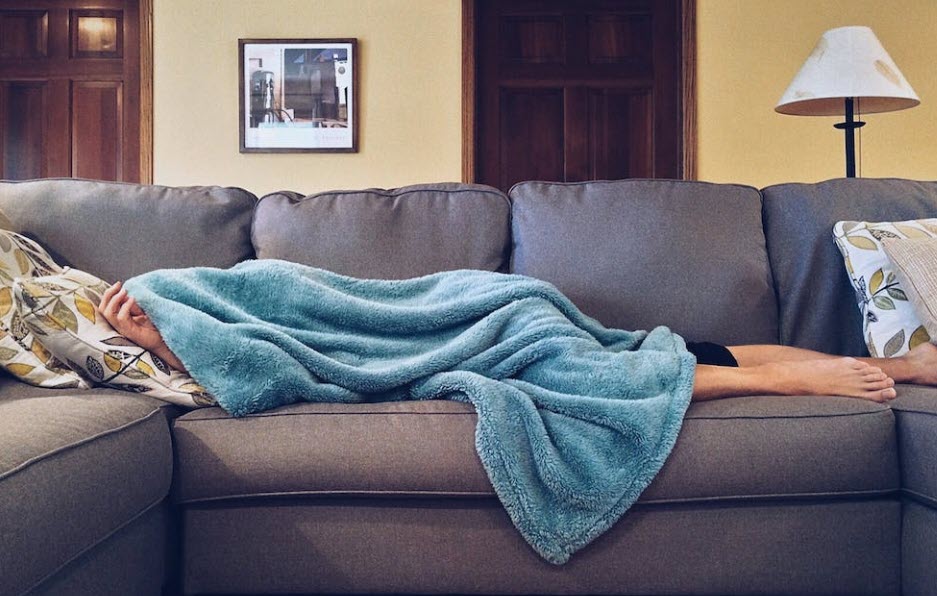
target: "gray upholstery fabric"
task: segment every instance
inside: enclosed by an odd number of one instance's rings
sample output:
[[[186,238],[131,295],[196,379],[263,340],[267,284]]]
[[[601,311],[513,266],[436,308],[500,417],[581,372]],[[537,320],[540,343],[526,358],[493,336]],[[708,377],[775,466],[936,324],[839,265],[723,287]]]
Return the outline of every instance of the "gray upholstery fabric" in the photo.
[[[173,496],[178,503],[244,495],[341,494],[492,495],[492,490],[474,448],[475,413],[471,405],[446,401],[392,402],[365,405],[299,404],[234,421],[219,408],[198,409],[175,420],[172,437],[178,454]]]
[[[488,186],[446,183],[411,186],[390,190],[377,189],[329,192],[304,197],[292,192],[273,193],[262,198],[257,208],[252,237],[258,257],[290,260],[352,276],[367,278],[402,279],[453,269],[506,270],[509,248],[510,207],[506,195]]]
[[[189,507],[184,510],[185,593],[195,594],[343,593],[540,594],[788,594],[898,595],[900,591],[900,503],[893,500],[860,501],[638,506],[609,531],[558,568],[541,560],[522,540],[494,499],[328,499],[297,502],[292,500],[214,507]]]
[[[88,271],[108,281],[121,280],[153,269],[204,265],[226,267],[253,256],[249,233],[256,196],[241,189],[214,187],[167,187],[68,179],[48,179],[22,182],[0,182],[0,208],[11,220],[18,231],[34,239],[47,248],[60,264]]]
[[[663,324],[692,341],[712,341],[725,344],[777,343],[777,310],[762,230],[760,195],[756,189],[744,186],[661,180],[630,180],[610,182],[571,183],[521,182],[510,190],[513,208],[513,271],[552,282],[585,312],[608,326],[630,329],[646,329]]]
[[[299,404],[234,421],[218,408],[196,410],[175,420],[173,434],[177,457],[174,500],[185,503],[247,497],[322,495],[494,496],[474,448],[475,413],[469,404],[445,401],[376,403],[367,405]],[[804,397],[754,397],[692,404],[672,455],[657,478],[640,498],[644,502],[761,498],[790,496],[872,495],[897,491],[899,484],[894,419],[888,407],[855,399]]]
[[[937,509],[937,388],[907,385],[898,386],[898,398],[890,403],[896,417],[899,454],[901,465],[901,484],[904,491],[912,493],[917,497],[928,501]],[[932,529],[937,534],[937,525]]]
[[[847,355],[869,355],[862,337],[862,323],[854,292],[849,282],[842,258],[833,241],[832,228],[836,220],[897,221],[937,216],[937,182],[919,182],[895,179],[837,179],[815,184],[782,184],[763,189],[765,226],[769,255],[777,289],[780,311],[780,339],[782,344]]]
[[[17,594],[34,585],[103,540],[132,519],[167,496],[172,476],[172,450],[168,424],[159,402],[133,394],[108,390],[73,393],[69,390],[37,389],[5,377],[0,378],[0,534],[4,543],[0,551],[0,571],[6,593]],[[163,557],[163,544],[150,544],[150,557]]]
[[[6,230],[15,231],[12,223],[2,211],[0,211],[0,230]]]
[[[937,585],[937,516],[937,510],[913,501],[909,501],[904,504],[903,510],[901,551],[903,596],[934,596]]]
[[[30,596],[160,596],[164,583],[164,557],[160,555],[160,546],[165,545],[167,527],[169,520],[167,505],[163,502],[147,511],[117,531],[102,542],[83,554],[29,593]]]
[[[837,496],[889,493],[899,488],[899,468],[893,415],[885,406],[862,400],[839,397],[773,397],[757,396],[692,403],[675,447],[659,474],[641,497],[642,502],[701,500],[719,500],[742,497]]]

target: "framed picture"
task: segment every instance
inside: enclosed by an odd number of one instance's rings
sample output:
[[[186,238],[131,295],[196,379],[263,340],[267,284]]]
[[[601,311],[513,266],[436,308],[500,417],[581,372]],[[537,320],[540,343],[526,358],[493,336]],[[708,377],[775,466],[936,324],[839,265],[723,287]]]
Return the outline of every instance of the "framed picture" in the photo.
[[[239,78],[240,152],[357,152],[358,123],[357,96],[357,39],[239,39]]]

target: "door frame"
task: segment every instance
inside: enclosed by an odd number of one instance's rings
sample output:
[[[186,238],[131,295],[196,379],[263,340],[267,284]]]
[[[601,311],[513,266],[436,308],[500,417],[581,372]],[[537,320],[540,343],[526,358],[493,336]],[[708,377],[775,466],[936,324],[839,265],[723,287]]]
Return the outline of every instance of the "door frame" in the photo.
[[[153,138],[154,134],[153,101],[153,0],[138,0],[139,19],[140,69],[140,93],[139,132],[140,138],[139,175],[141,184],[153,184]]]
[[[696,78],[696,0],[681,0],[681,27],[682,61],[681,70],[682,140],[681,178],[687,180],[695,180],[697,176],[697,101]],[[477,0],[462,0],[462,181],[468,183],[475,182],[476,154],[476,23],[475,19]]]

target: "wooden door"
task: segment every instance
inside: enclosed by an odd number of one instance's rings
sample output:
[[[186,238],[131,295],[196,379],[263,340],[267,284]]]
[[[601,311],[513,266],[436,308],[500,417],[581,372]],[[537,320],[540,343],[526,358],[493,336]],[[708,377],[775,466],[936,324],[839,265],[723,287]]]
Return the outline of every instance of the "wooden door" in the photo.
[[[137,0],[0,0],[0,178],[15,179],[50,177],[77,177],[108,180],[141,181],[141,66],[140,7]]]
[[[474,5],[475,105],[474,180],[506,190],[520,180],[575,181],[642,177],[679,178],[685,175],[683,96],[684,56],[682,33],[685,0],[475,0]]]

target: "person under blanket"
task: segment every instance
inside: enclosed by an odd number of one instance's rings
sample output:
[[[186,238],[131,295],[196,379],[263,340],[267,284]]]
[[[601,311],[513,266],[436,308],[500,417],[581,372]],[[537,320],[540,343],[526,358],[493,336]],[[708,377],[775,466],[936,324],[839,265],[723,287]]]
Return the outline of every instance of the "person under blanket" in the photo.
[[[898,358],[860,358],[836,356],[794,347],[771,345],[722,346],[709,343],[688,343],[687,347],[697,358],[692,396],[693,401],[752,395],[834,395],[860,398],[885,403],[896,397],[895,382],[937,386],[937,346],[926,342]],[[118,281],[105,291],[97,310],[121,335],[155,354],[177,370],[186,371],[185,366],[164,342],[160,332]]]

